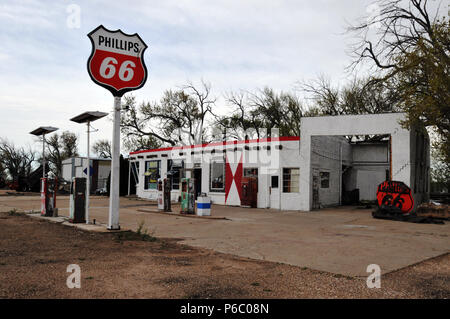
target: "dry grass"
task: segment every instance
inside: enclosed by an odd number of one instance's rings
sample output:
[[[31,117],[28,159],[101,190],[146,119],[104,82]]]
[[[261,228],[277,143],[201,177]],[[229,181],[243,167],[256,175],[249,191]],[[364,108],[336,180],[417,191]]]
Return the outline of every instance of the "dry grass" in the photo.
[[[382,289],[367,289],[364,278],[348,277],[289,265],[253,260],[177,244],[176,240],[154,238],[141,227],[141,232],[121,235],[90,233],[61,225],[35,220],[23,215],[0,213],[0,298],[450,298],[450,258],[449,254],[382,276]],[[66,267],[70,264],[79,264],[82,272],[82,289],[68,289],[66,285],[67,274]]]

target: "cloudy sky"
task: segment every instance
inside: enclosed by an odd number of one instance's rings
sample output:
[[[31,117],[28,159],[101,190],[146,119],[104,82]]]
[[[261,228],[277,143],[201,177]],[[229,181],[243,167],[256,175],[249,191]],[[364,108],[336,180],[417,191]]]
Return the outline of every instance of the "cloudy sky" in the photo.
[[[111,30],[120,29],[127,33],[138,33],[149,46],[145,54],[145,61],[149,71],[148,81],[143,88],[133,93],[140,100],[158,100],[165,89],[173,88],[188,81],[198,82],[202,79],[210,83],[216,96],[232,90],[261,88],[267,86],[280,90],[293,90],[296,81],[312,79],[324,73],[336,84],[345,83],[350,76],[344,72],[351,59],[346,53],[351,39],[344,33],[348,23],[368,14],[371,1],[353,0],[213,0],[163,0],[96,1],[66,0],[57,1],[19,0],[1,0],[0,8],[0,137],[5,137],[17,144],[40,149],[29,132],[37,127],[50,125],[75,132],[80,138],[79,149],[81,154],[85,154],[85,127],[69,121],[71,117],[88,110],[111,111],[113,102],[112,94],[91,81],[86,70],[86,63],[91,51],[91,44],[86,34],[101,24]],[[112,137],[112,122],[105,118],[93,124],[100,131],[92,135],[92,140]]]

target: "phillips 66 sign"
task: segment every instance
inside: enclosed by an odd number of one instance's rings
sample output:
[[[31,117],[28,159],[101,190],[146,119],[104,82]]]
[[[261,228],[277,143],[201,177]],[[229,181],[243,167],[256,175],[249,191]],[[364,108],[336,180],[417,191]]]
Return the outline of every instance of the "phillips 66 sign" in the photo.
[[[120,97],[125,93],[129,91],[138,89],[145,84],[147,77],[147,70],[144,61],[143,54],[147,47],[138,34],[129,35],[122,32],[121,30],[111,31],[101,25],[88,34],[92,44],[92,51],[87,64],[89,74],[92,80],[99,85],[107,89],[116,97]]]
[[[377,200],[379,206],[397,207],[406,215],[410,213],[414,206],[414,201],[411,193],[411,189],[406,185],[402,182],[396,181],[385,181],[379,185],[377,191]]]

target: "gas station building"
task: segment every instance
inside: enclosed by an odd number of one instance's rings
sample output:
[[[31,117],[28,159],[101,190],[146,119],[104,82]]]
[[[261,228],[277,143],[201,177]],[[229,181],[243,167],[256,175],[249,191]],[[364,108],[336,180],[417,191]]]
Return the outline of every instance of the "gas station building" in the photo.
[[[401,126],[400,121],[405,118],[403,113],[389,113],[385,114],[306,117],[301,119],[301,136],[278,137],[248,140],[216,142],[207,144],[180,146],[132,152],[129,157],[133,174],[137,176],[136,192],[138,197],[154,200],[158,198],[157,179],[171,179],[171,201],[179,201],[181,194],[181,177],[194,178],[195,197],[203,193],[210,197],[213,204],[240,206],[254,200],[255,207],[307,211],[361,201],[375,201],[377,186],[385,180],[401,181],[411,188],[415,204],[427,200],[429,195],[430,145],[426,131],[418,129],[407,130]],[[378,139],[355,141],[351,136],[378,136]],[[252,181],[256,187],[246,188],[248,181]]]

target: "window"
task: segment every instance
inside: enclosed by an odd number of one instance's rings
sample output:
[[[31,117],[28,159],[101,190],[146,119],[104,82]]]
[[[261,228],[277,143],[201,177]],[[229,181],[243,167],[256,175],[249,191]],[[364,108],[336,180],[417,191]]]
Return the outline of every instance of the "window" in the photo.
[[[244,168],[243,176],[250,177],[258,177],[258,168]]]
[[[320,172],[321,188],[329,188],[330,182],[330,173],[328,172]]]
[[[133,182],[132,183],[136,185],[138,182],[139,184],[139,174],[140,162],[136,161],[132,161],[130,162],[131,168],[131,177],[133,178]],[[105,187],[106,187],[107,180],[105,179],[103,183],[104,183]],[[100,180],[99,185],[102,185]]]
[[[271,176],[271,187],[274,188],[278,188],[279,186],[279,180],[278,176]]]
[[[224,190],[225,162],[215,162],[213,161],[210,165],[210,191],[223,192]]]
[[[168,160],[168,176],[169,176],[171,180],[172,190],[178,190],[180,187],[180,180],[183,176],[182,177],[183,173],[184,162],[181,160]]]
[[[283,168],[283,192],[288,193],[290,193],[299,192],[299,168]]]
[[[144,177],[145,175],[144,185],[144,189],[157,189],[157,182],[161,175],[160,172],[160,161],[158,160],[155,160],[151,161],[146,161],[145,164],[145,170]]]

